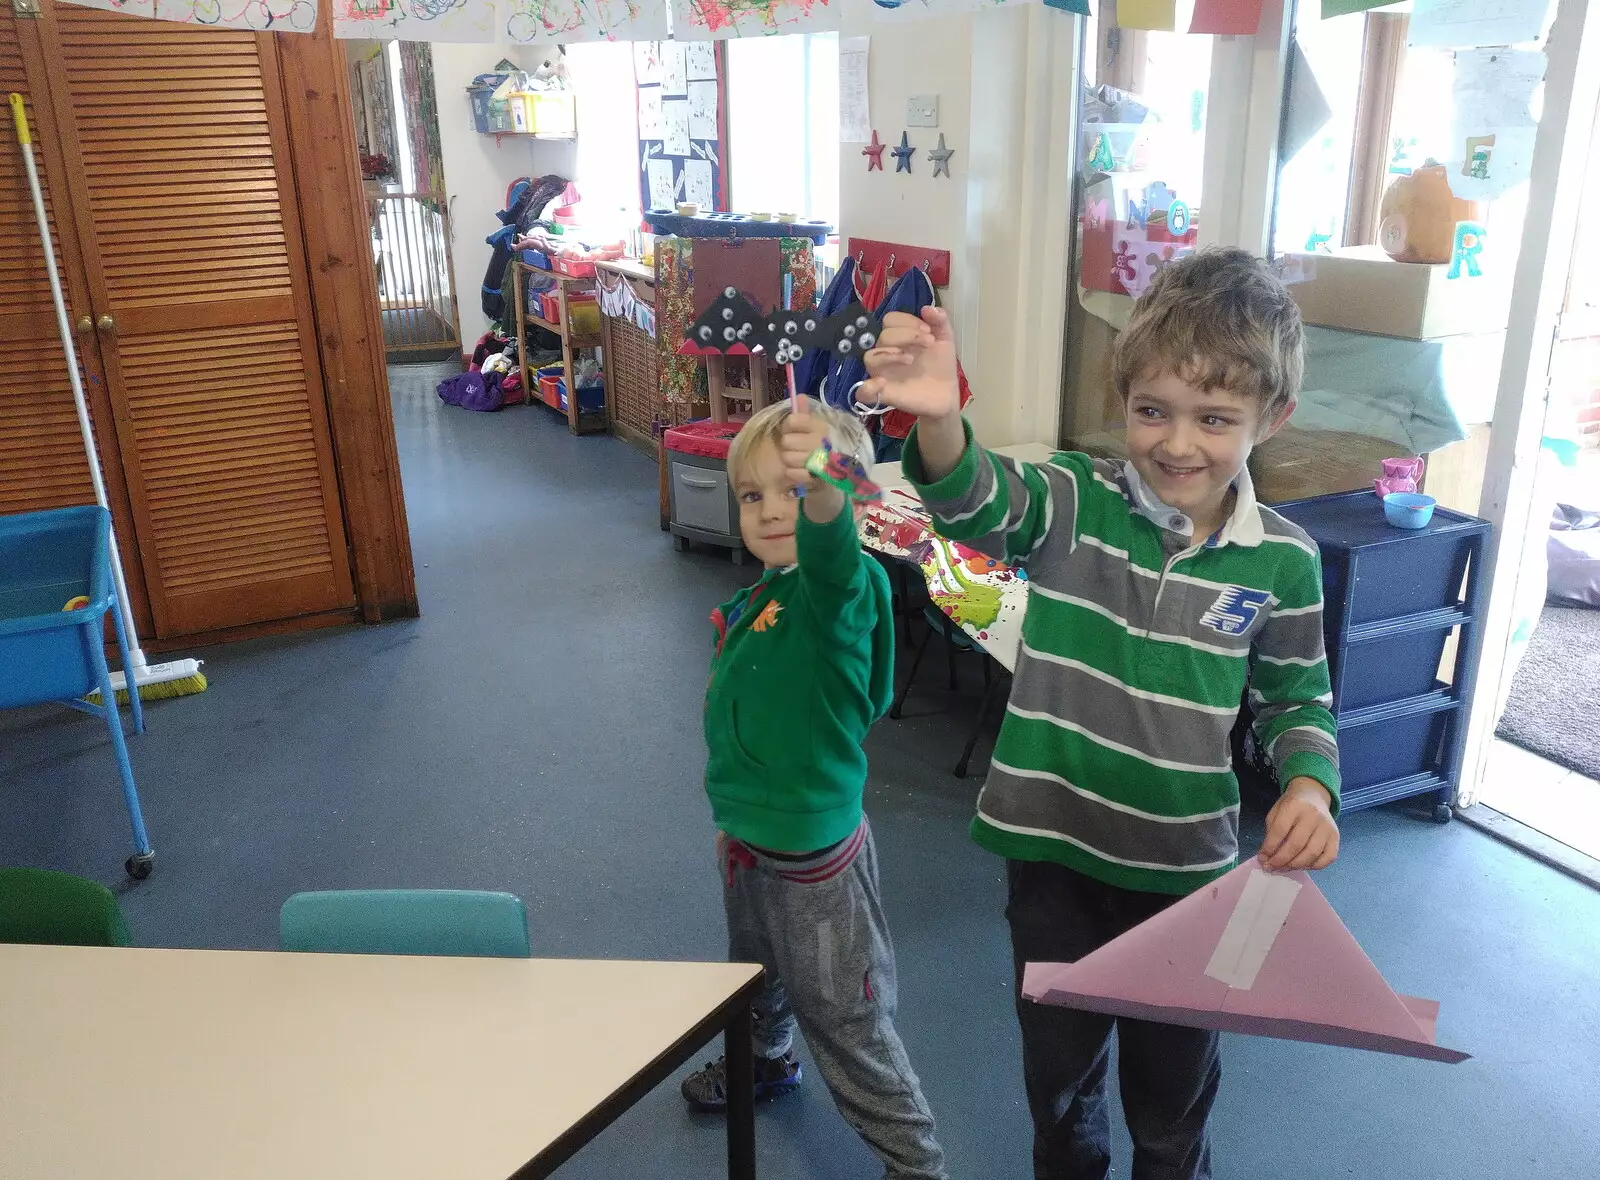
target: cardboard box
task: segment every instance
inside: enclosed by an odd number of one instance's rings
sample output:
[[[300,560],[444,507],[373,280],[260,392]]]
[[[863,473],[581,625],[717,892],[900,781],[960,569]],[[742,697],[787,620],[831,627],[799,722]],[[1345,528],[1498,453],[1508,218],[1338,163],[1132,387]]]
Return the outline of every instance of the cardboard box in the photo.
[[[1448,277],[1451,266],[1395,262],[1379,246],[1345,247],[1331,254],[1287,254],[1285,259],[1289,288],[1308,324],[1414,340],[1502,331],[1507,326],[1512,282],[1509,273],[1460,274],[1455,280]]]

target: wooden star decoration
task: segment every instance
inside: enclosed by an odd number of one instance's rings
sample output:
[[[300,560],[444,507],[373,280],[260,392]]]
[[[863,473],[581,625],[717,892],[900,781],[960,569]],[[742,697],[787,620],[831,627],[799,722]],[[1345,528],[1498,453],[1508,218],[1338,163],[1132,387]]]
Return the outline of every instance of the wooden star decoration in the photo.
[[[937,148],[928,151],[929,157],[933,164],[932,176],[936,177],[942,174],[948,178],[951,177],[949,166],[950,157],[954,154],[954,149],[946,148],[944,135],[941,131]]]
[[[867,168],[869,172],[874,170],[883,171],[883,153],[886,146],[879,141],[878,133],[874,129],[870,145],[862,149],[862,153],[868,160]]]
[[[900,144],[891,151],[896,161],[896,173],[902,172],[911,173],[911,158],[917,150],[908,143],[908,133],[903,131]]]

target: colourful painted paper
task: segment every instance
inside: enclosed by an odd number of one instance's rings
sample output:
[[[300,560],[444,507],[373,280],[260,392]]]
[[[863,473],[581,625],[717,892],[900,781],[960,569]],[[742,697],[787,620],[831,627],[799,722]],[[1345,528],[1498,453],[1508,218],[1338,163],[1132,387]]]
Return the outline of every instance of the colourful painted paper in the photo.
[[[1196,34],[1252,36],[1259,30],[1263,0],[1197,0],[1188,32]]]
[[[1086,16],[1090,15],[1090,10],[1088,0],[1043,0],[1046,6],[1065,12]]]
[[[312,32],[316,27],[317,5],[314,0],[67,0],[81,6],[158,20],[204,26],[257,31],[286,32]]]
[[[663,40],[668,35],[667,0],[500,0],[507,40],[520,43],[628,40],[646,42]]]
[[[808,458],[806,467],[813,477],[845,494],[852,502],[860,504],[876,503],[882,499],[882,489],[872,481],[861,461],[849,453],[834,449],[826,438],[824,444]]]
[[[333,0],[335,37],[346,39],[387,39],[457,43],[491,43],[501,40],[500,24],[493,0]]]
[[[1022,993],[1035,1002],[1170,1024],[1356,1048],[1451,1063],[1463,1061],[1470,1055],[1437,1044],[1438,1003],[1394,993],[1306,873],[1268,874],[1253,859],[1073,964],[1028,963]]]
[[[672,0],[674,36],[681,39],[728,39],[738,37],[837,30],[840,23],[838,9],[827,0]]]
[[[1121,28],[1140,30],[1174,31],[1176,24],[1176,0],[1118,0],[1116,8],[1116,25]]]

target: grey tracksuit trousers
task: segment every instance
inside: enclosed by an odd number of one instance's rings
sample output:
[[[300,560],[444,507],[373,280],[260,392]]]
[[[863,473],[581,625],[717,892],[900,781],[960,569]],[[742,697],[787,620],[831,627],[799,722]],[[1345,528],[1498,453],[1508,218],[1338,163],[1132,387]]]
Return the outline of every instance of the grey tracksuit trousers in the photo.
[[[934,1137],[934,1121],[893,1022],[898,997],[892,944],[880,901],[875,847],[865,819],[853,835],[838,846],[804,859],[775,858],[732,839],[719,841],[731,961],[760,963],[767,971],[765,993],[756,1001],[755,1042],[757,1055],[779,1057],[790,1049],[797,1024],[841,1113],[884,1164],[888,1180],[947,1180],[943,1154]]]

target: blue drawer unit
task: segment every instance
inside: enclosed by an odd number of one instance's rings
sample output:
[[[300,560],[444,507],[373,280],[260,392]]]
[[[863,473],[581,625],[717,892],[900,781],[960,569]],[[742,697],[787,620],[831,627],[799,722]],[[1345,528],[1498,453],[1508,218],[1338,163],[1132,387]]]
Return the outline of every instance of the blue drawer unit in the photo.
[[[1324,623],[1344,784],[1342,807],[1347,811],[1423,794],[1433,796],[1435,820],[1446,822],[1458,790],[1484,607],[1484,552],[1491,525],[1476,518],[1438,507],[1425,529],[1398,529],[1386,523],[1380,499],[1368,490],[1288,502],[1273,507],[1306,531],[1320,547],[1324,582]],[[1455,636],[1453,662],[1441,670],[1451,635]]]

